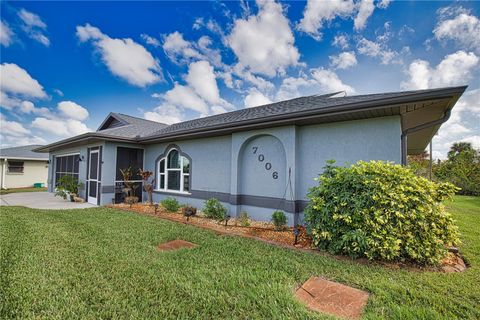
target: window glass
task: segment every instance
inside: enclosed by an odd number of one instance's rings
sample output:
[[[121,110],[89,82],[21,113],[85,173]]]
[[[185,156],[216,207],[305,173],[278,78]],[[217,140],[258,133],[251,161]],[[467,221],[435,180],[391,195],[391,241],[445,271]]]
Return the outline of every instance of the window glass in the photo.
[[[189,161],[186,157],[182,157],[183,163],[183,173],[189,173],[190,171],[190,165]]]
[[[165,187],[165,176],[166,175],[162,174],[160,176],[160,189],[164,189]]]
[[[180,160],[179,155],[177,150],[173,149],[174,150],[170,151],[168,155],[167,166],[168,169],[173,168],[180,168]]]
[[[174,190],[180,190],[180,177],[181,173],[180,170],[169,170],[168,173],[168,184],[167,189]]]
[[[23,173],[24,167],[24,162],[18,161],[8,161],[8,172],[15,173]]]
[[[160,162],[160,168],[159,166],[160,173],[164,173],[165,171],[165,159],[162,159]]]
[[[190,182],[189,175],[184,175],[184,191],[189,191],[190,189]]]

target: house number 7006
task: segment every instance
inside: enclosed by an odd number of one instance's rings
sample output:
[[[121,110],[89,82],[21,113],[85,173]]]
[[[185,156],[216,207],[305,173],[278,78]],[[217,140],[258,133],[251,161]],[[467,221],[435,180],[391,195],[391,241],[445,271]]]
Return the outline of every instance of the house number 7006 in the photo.
[[[268,163],[265,163],[265,169],[268,171],[272,169],[272,165],[270,162],[266,162]],[[259,162],[263,162],[265,160],[265,156],[263,154],[259,154],[257,159],[258,159]],[[278,172],[274,171],[272,174],[272,178],[274,179],[278,179]],[[258,146],[252,146],[253,154],[256,154],[258,150]]]

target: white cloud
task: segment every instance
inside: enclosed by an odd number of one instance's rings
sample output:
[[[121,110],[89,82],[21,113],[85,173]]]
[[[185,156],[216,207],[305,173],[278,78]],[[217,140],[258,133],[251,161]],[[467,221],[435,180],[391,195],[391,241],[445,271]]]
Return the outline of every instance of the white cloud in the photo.
[[[434,68],[431,67],[428,61],[418,59],[412,62],[408,69],[408,73],[409,79],[401,83],[401,87],[404,89],[425,89],[429,88],[456,85],[465,85],[471,77],[479,62],[479,58],[473,52],[467,53],[461,50],[455,53],[445,56],[443,60]]]
[[[176,31],[164,37],[163,48],[167,56],[174,62],[179,64],[187,63],[193,59],[203,59],[204,57],[196,50],[191,42],[185,40],[182,33]]]
[[[48,133],[54,134],[54,135],[67,137],[82,134],[91,131],[85,124],[77,120],[71,119],[50,119],[42,117],[36,117],[32,122],[32,127]]]
[[[102,60],[113,74],[125,80],[131,84],[140,87],[144,87],[160,81],[163,79],[159,61],[152,56],[150,52],[141,45],[129,38],[123,39],[114,39],[102,33],[99,29],[88,24],[84,26],[77,26],[77,36],[81,42],[91,41],[94,46],[100,53]]]
[[[380,0],[379,2],[378,0],[377,7],[383,9],[384,9],[388,7],[391,1],[392,0]]]
[[[19,106],[19,110],[21,113],[30,114],[30,113],[49,117],[53,116],[49,109],[44,107],[39,108],[34,105],[35,104],[30,101],[22,101]]]
[[[141,34],[141,37],[145,42],[146,43],[154,47],[160,47],[161,45],[159,40],[146,34]]]
[[[33,27],[37,27],[41,29],[46,29],[46,25],[41,19],[38,15],[35,14],[24,9],[21,9],[18,13],[18,15],[23,22],[27,25]]]
[[[194,61],[203,60],[209,61],[212,64],[217,67],[224,67],[222,61],[221,55],[219,50],[210,48],[213,43],[209,36],[203,36],[199,38],[197,42],[189,41],[185,40],[182,33],[176,31],[164,37],[163,49],[168,58],[173,62],[180,65],[190,63]]]
[[[433,140],[434,158],[438,158],[445,159],[451,145],[455,142],[463,141],[472,143],[475,148],[480,148],[480,137],[477,123],[480,119],[480,89],[476,89],[465,92],[453,109],[449,120],[444,124],[443,124],[438,133]]]
[[[145,119],[162,123],[168,124],[172,124],[176,123],[181,122],[184,116],[178,107],[165,105],[158,106],[152,111],[145,112],[144,115]]]
[[[6,47],[8,47],[13,41],[13,37],[14,33],[13,32],[5,21],[0,21],[0,44]]]
[[[294,44],[294,37],[287,18],[283,14],[283,9],[281,4],[268,0],[258,0],[257,3],[259,10],[257,15],[251,15],[244,19],[236,19],[231,33],[227,36],[226,41],[237,57],[240,68],[245,68],[254,73],[261,74],[272,77],[278,74],[284,74],[287,67],[298,65],[299,63],[300,54]]]
[[[313,79],[315,79],[320,86],[322,91],[332,93],[330,92],[344,91],[349,94],[355,93],[355,89],[352,87],[342,82],[336,73],[330,70],[321,68],[313,69],[312,68],[311,72]]]
[[[248,95],[245,97],[244,102],[246,108],[254,107],[263,105],[268,104],[272,102],[271,100],[256,89],[252,87],[249,91]]]
[[[319,84],[313,78],[308,78],[305,74],[301,74],[300,77],[290,77],[283,79],[282,83],[276,95],[276,100],[279,101],[287,100],[301,96],[303,93],[299,92],[303,89],[313,88]]]
[[[332,66],[337,69],[347,69],[356,65],[357,61],[355,53],[352,51],[348,52],[343,52],[336,56],[329,56],[330,61]]]
[[[361,38],[357,44],[357,48],[359,53],[370,57],[379,58],[382,64],[388,64],[394,62],[394,58],[399,54],[392,50],[387,47],[385,42],[368,40],[365,38]]]
[[[175,83],[173,88],[162,94],[152,94],[152,97],[162,99],[162,103],[151,112],[145,112],[143,115],[149,119],[156,119],[167,118],[163,122],[169,121],[169,123],[178,122],[177,120],[183,118],[183,111],[190,110],[199,113],[200,117],[220,113],[233,109],[231,104],[221,98],[213,68],[208,61],[199,61],[190,63],[188,72],[185,77],[186,85]]]
[[[336,18],[349,19],[354,19],[354,29],[357,31],[363,30],[365,27],[369,18],[373,13],[375,8],[374,0],[361,0],[357,1],[347,0],[308,0],[308,1],[303,13],[303,17],[297,26],[298,30],[303,31],[311,36],[318,41],[321,41],[323,35],[322,30],[325,26],[332,23]],[[377,7],[383,9],[387,8],[391,0],[383,0],[377,2]],[[346,47],[342,47],[344,50]]]
[[[375,8],[373,0],[361,0],[358,5],[358,11],[357,15],[354,20],[354,26],[355,30],[361,30],[365,28],[368,19],[372,14]]]
[[[195,91],[198,95],[208,102],[213,104],[220,102],[220,96],[219,91],[217,85],[213,67],[206,61],[198,61],[190,64],[188,73],[186,77],[187,82]]]
[[[207,115],[209,112],[208,106],[204,100],[196,94],[192,88],[183,85],[175,84],[174,88],[166,92],[163,97],[167,104],[195,111],[203,115]]]
[[[452,41],[458,44],[461,48],[473,50],[480,53],[480,22],[479,18],[466,12],[460,11],[456,16],[447,18],[445,15],[442,15],[433,32],[436,39],[440,41]]]
[[[336,36],[335,35],[333,42],[332,40],[332,45],[338,47],[342,49],[347,49],[349,46],[348,36],[346,35],[341,34]]]
[[[349,0],[345,1],[341,0],[324,1],[312,0],[308,0],[307,5],[303,13],[303,17],[298,25],[298,29],[307,33],[317,40],[321,40],[322,36],[321,30],[325,23],[329,23],[337,17],[345,18],[350,16],[353,14],[355,7],[353,1]]]
[[[0,84],[0,90],[8,93],[30,97],[41,98],[45,98],[46,94],[41,86],[38,81],[32,78],[28,72],[17,65],[13,63],[4,63],[0,65],[0,73],[2,80]]]
[[[21,136],[25,135],[30,134],[30,131],[24,127],[21,123],[13,121],[1,120],[1,129],[2,133],[5,133],[12,136]]]
[[[15,121],[11,121],[7,120],[5,116],[0,113],[0,146],[2,147],[15,146],[37,144],[42,144],[47,143],[45,139],[40,137],[31,135],[31,131],[23,126],[25,125]]]
[[[74,102],[70,101],[63,101],[59,103],[58,103],[57,107],[61,115],[62,115],[67,118],[78,120],[82,121],[88,118],[89,114],[88,110]]]
[[[47,26],[38,15],[28,11],[22,8],[18,13],[19,18],[21,19],[23,23],[22,28],[29,37],[37,41],[46,46],[50,46],[50,41],[48,37],[43,33],[46,30]]]

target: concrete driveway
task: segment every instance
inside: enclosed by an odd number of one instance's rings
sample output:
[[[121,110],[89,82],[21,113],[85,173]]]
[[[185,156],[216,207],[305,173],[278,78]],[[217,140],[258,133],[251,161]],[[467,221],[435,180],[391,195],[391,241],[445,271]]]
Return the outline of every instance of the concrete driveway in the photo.
[[[21,193],[12,193],[8,194],[0,195],[0,206],[23,206],[31,208],[42,209],[78,209],[95,207],[97,206],[87,203],[79,203],[71,202],[67,201],[60,197],[55,197],[53,193],[43,192],[25,192]]]

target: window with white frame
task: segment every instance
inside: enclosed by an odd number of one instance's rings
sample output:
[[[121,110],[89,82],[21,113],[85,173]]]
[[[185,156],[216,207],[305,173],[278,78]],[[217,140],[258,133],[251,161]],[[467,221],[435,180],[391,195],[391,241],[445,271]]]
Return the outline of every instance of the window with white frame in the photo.
[[[158,165],[158,170],[157,189],[159,190],[179,192],[190,192],[190,163],[189,159],[181,155],[177,149],[172,149],[168,152],[167,156],[159,160]]]

